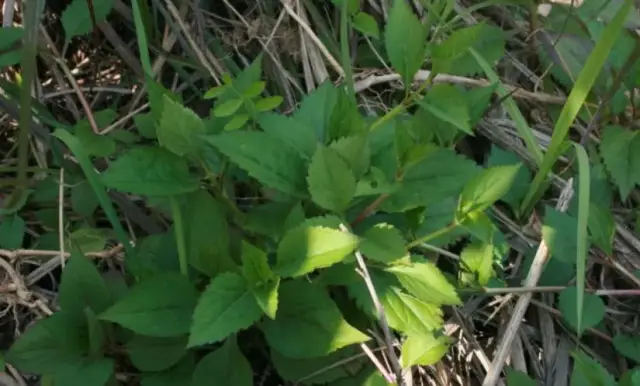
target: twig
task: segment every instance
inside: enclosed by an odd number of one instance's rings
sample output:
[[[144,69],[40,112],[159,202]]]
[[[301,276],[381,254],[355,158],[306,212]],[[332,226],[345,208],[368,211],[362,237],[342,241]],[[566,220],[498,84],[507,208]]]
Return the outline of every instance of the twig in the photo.
[[[371,350],[365,343],[361,343],[360,346],[363,352],[380,372],[388,383],[394,383],[394,376],[387,371],[385,367],[378,359]]]
[[[60,168],[60,173],[58,205],[58,235],[59,239],[60,261],[61,266],[64,270],[65,265],[65,261],[64,234],[64,168]]]
[[[514,308],[513,313],[508,323],[501,342],[498,347],[490,368],[481,386],[494,386],[497,382],[510,350],[513,341],[522,321],[523,317],[532,298],[533,293],[529,292],[522,295],[518,300]],[[525,287],[535,287],[540,277],[550,250],[543,239],[539,246],[524,284]],[[566,184],[559,198],[556,208],[561,212],[565,212],[573,195],[573,179],[569,179]]]

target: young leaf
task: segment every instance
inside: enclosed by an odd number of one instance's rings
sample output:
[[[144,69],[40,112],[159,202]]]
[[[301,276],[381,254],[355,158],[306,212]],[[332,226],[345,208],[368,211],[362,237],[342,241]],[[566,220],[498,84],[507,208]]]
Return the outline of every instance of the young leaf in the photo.
[[[424,27],[410,9],[405,0],[394,0],[386,25],[385,38],[385,46],[387,54],[392,65],[402,77],[406,89],[409,88],[415,75],[420,68],[425,57],[426,49],[426,31]]]
[[[267,254],[263,251],[243,240],[242,255],[242,268],[243,274],[248,283],[251,288],[257,302],[267,316],[275,320],[278,303],[278,291],[280,280],[272,271],[268,263]]]
[[[187,353],[187,336],[167,338],[160,338],[137,335],[126,344],[126,349],[132,364],[138,369],[142,371],[162,371],[168,369],[179,362]]]
[[[164,104],[159,126],[157,128],[157,137],[161,146],[180,156],[196,154],[198,150],[200,141],[199,136],[205,133],[205,126],[201,118],[196,115],[192,110],[185,107],[164,94],[163,99]]]
[[[620,191],[621,198],[625,201],[633,188],[640,183],[640,135],[636,132],[625,129],[619,126],[612,125],[605,128],[602,136],[602,140],[600,144],[600,150],[606,167]]]
[[[584,298],[581,323],[578,320],[577,306],[578,290],[576,287],[568,287],[560,293],[558,303],[558,308],[561,312],[563,318],[580,336],[586,329],[597,326],[603,319],[605,315],[605,304],[599,296],[591,294],[584,294]]]
[[[316,151],[318,141],[313,131],[313,128],[302,121],[294,117],[290,117],[272,112],[268,112],[259,115],[258,122],[263,131],[275,138],[287,144],[297,151],[300,156],[306,160],[311,160]]]
[[[259,100],[255,102],[255,106],[258,112],[265,112],[270,111],[275,109],[283,102],[283,98],[280,96],[270,96],[272,97],[267,97]]]
[[[61,283],[59,291],[59,302],[62,309],[71,313],[83,315],[85,307],[88,307],[97,314],[102,312],[112,304],[112,299],[108,289],[104,280],[94,265],[90,260],[74,249],[71,253],[71,257],[62,273]]]
[[[215,343],[223,340],[230,335],[241,330],[249,327],[260,318],[262,311],[249,289],[248,283],[244,277],[238,274],[230,272],[226,272],[216,276],[210,283],[198,301],[193,317],[189,339],[188,347],[193,347],[205,344]]]
[[[226,85],[220,85],[210,89],[204,94],[203,99],[207,99],[207,100],[216,98],[223,94],[226,90],[227,92],[228,86]]]
[[[544,224],[542,230],[543,239],[549,248],[553,257],[567,263],[574,263],[577,253],[577,230],[578,224],[577,219],[551,207],[547,206],[545,210]]]
[[[305,223],[287,232],[279,244],[277,252],[277,261],[275,272],[279,275],[285,277],[292,277],[304,275],[317,269],[328,267],[343,260],[357,248],[359,243],[358,237],[350,233],[322,226],[316,226]]]
[[[258,97],[264,90],[266,86],[266,82],[264,81],[257,81],[252,84],[246,89],[244,90],[242,94],[245,98],[250,99]]]
[[[202,358],[193,373],[193,377],[191,382],[191,386],[208,386],[212,384],[212,379],[217,384],[233,386],[253,386],[253,371],[249,362],[240,350],[235,338],[230,338],[221,347]]]
[[[388,267],[386,270],[396,276],[404,288],[411,294],[421,300],[438,305],[457,305],[462,304],[453,285],[450,284],[435,264],[428,262],[422,262],[420,263],[414,263],[410,266],[398,266]]]
[[[0,227],[0,247],[7,249],[18,249],[22,246],[26,227],[23,219],[16,214],[11,215],[6,215],[1,218]]]
[[[352,21],[353,27],[364,35],[370,36],[375,39],[379,39],[379,34],[380,36],[378,25],[376,21],[370,14],[363,12],[358,12],[353,16]]]
[[[219,118],[231,116],[241,107],[243,103],[243,99],[234,99],[221,103],[214,108],[213,113],[214,116]]]
[[[495,166],[484,170],[464,187],[460,197],[460,201],[458,209],[458,213],[462,219],[467,213],[475,211],[483,211],[492,205],[506,194],[511,187],[521,164],[506,166]]]
[[[518,170],[510,189],[500,199],[510,205],[513,210],[517,210],[522,202],[527,193],[532,176],[530,171],[522,165]],[[505,151],[493,144],[487,164],[489,168],[497,166],[516,165],[521,163],[520,158],[512,152]]]
[[[198,297],[197,291],[185,276],[173,273],[163,273],[154,276],[137,284],[120,300],[100,315],[100,319],[113,322],[143,335],[159,337],[175,337],[188,333],[191,325],[191,316],[195,308]]]
[[[65,32],[65,38],[68,43],[74,37],[87,34],[93,30],[93,24],[88,4],[85,0],[73,0],[63,12],[60,20]],[[102,0],[93,2],[93,10],[97,24],[103,22],[110,12],[113,6],[113,0]]]
[[[277,189],[286,194],[297,196],[305,195],[306,189],[306,167],[305,163],[295,150],[266,133],[258,132],[233,131],[214,136],[207,136],[206,140],[250,175],[267,186]]]
[[[323,146],[319,146],[311,162],[307,179],[309,187],[309,191],[314,202],[323,208],[339,213],[347,208],[356,191],[356,180],[349,166],[343,159],[332,150]]]
[[[110,188],[127,193],[154,196],[170,196],[196,191],[200,185],[198,179],[190,174],[187,162],[176,155],[164,149],[149,147],[135,147],[124,154],[111,164],[109,168],[101,175],[103,184]]]
[[[463,132],[473,136],[474,134],[470,124],[469,110],[463,92],[455,86],[447,84],[437,84],[431,88],[423,99],[419,102],[420,106],[432,114],[437,118],[452,125]]]
[[[428,366],[435,364],[446,354],[453,340],[448,336],[435,336],[433,333],[429,334],[422,333],[420,334],[409,334],[402,346],[402,354],[400,360],[403,368],[409,368],[415,365]]]
[[[109,358],[103,358],[95,361],[83,360],[79,360],[72,365],[66,366],[55,373],[54,378],[54,385],[81,386],[105,386],[114,375],[115,367],[114,360]]]
[[[634,361],[640,364],[640,337],[627,335],[622,333],[619,333],[613,337],[613,345],[617,352]]]
[[[282,283],[280,290],[280,304],[276,319],[272,320],[266,319],[263,325],[263,330],[267,341],[270,347],[286,357],[296,359],[315,358],[327,355],[343,347],[369,340],[367,336],[347,323],[340,313],[339,309],[323,289],[305,281],[292,280]]]
[[[224,126],[224,130],[227,131],[231,131],[239,129],[243,127],[250,118],[251,117],[247,114],[237,114]]]
[[[515,370],[509,367],[506,368],[507,382],[507,386],[538,386],[538,384],[535,380],[531,379],[528,375],[520,371]]]
[[[482,242],[474,242],[464,249],[461,254],[461,266],[462,270],[469,272],[475,275],[473,281],[477,280],[478,284],[485,286],[494,275],[493,265],[494,245]]]
[[[388,264],[395,262],[403,258],[408,256],[407,251],[405,246],[406,242],[399,231],[390,224],[380,223],[375,225],[366,231],[360,247],[361,252],[369,259]]]

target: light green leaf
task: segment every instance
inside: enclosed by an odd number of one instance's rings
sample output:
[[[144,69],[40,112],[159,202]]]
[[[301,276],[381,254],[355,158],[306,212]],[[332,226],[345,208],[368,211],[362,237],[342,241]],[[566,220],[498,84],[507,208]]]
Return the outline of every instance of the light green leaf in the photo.
[[[243,240],[242,245],[242,272],[249,285],[258,304],[267,316],[274,320],[278,305],[278,291],[280,280],[273,272],[269,266],[266,252],[263,251]]]
[[[79,360],[75,364],[67,366],[55,373],[54,380],[54,385],[77,386],[105,386],[114,375],[115,367],[114,360],[109,358],[103,358],[95,361],[83,360]]]
[[[394,0],[387,21],[385,32],[385,48],[391,64],[402,77],[404,84],[407,89],[411,86],[414,76],[420,68],[425,57],[426,51],[426,31],[424,27],[410,9],[405,0]]]
[[[283,282],[280,288],[280,302],[278,312],[275,320],[265,319],[263,326],[265,337],[270,347],[286,357],[297,359],[315,358],[324,356],[344,347],[369,340],[367,336],[347,323],[340,313],[339,309],[323,289],[305,281],[294,280]]]
[[[243,103],[243,99],[232,99],[221,103],[214,108],[213,113],[214,116],[219,118],[231,116],[241,107]]]
[[[103,231],[98,229],[86,227],[78,228],[70,234],[66,244],[67,244],[67,248],[74,248],[84,253],[97,252],[103,251],[107,239]]]
[[[613,341],[613,345],[617,352],[634,361],[640,364],[640,337],[636,336],[627,335],[623,333],[619,333],[614,336]]]
[[[328,148],[319,145],[311,162],[307,179],[309,186],[309,191],[314,202],[323,208],[336,212],[341,212],[346,209],[354,195],[356,190],[356,180],[349,166],[336,152]]]
[[[466,247],[461,254],[461,261],[460,265],[462,270],[473,274],[475,276],[470,280],[466,280],[464,281],[472,283],[477,280],[478,284],[485,286],[489,281],[495,275],[493,267],[494,246],[491,244],[476,241]],[[465,276],[463,271],[463,273],[463,279]]]
[[[495,166],[485,169],[465,186],[461,194],[458,210],[458,214],[462,219],[468,212],[479,211],[483,211],[488,208],[505,195],[510,189],[521,166],[521,164],[516,165],[502,166]]]
[[[370,14],[363,12],[358,12],[353,16],[352,21],[353,27],[360,32],[365,35],[367,35],[376,39],[379,39],[380,35],[378,25],[376,21]]]
[[[237,115],[236,115],[225,125],[224,130],[227,131],[231,131],[239,129],[243,127],[251,117],[247,114],[239,114]]]
[[[304,275],[317,269],[328,267],[343,260],[357,248],[359,243],[358,237],[350,233],[335,229],[305,223],[287,232],[279,244],[277,252],[277,261],[275,272],[279,275],[285,277],[292,277]]]
[[[585,293],[584,297],[582,313],[582,319],[580,323],[578,321],[577,303],[578,297],[578,289],[575,287],[567,287],[560,293],[558,303],[558,308],[561,312],[563,318],[580,336],[587,329],[597,326],[603,319],[605,315],[605,305],[600,297],[592,294]]]
[[[210,89],[204,94],[203,99],[207,99],[207,100],[216,98],[223,94],[229,88],[228,85],[223,84],[212,88]]]
[[[365,232],[360,249],[363,254],[369,259],[388,264],[395,262],[405,257],[409,257],[405,246],[406,242],[399,231],[391,225],[383,223],[379,223],[370,228]]]
[[[354,356],[358,354],[357,349],[351,346],[332,353],[326,356],[308,359],[296,359],[288,358],[282,355],[275,350],[271,350],[271,360],[278,374],[284,379],[295,383],[297,382],[307,385],[324,384],[335,381],[342,378],[353,378],[366,362],[364,359],[358,360],[353,360]],[[335,366],[335,364],[345,360],[344,365]]]
[[[518,170],[510,189],[500,199],[510,205],[513,210],[517,210],[522,202],[527,192],[531,179],[531,173],[525,166],[521,166]],[[492,144],[492,146],[487,165],[489,167],[512,165],[521,164],[521,160],[516,154],[504,150]]]
[[[171,196],[194,191],[198,189],[199,185],[198,179],[190,174],[187,162],[176,155],[166,150],[152,147],[135,147],[116,159],[105,172],[101,175],[103,184],[109,188],[127,193],[154,196]]]
[[[245,278],[237,273],[226,272],[214,277],[198,301],[193,317],[189,339],[188,347],[193,347],[205,344],[215,343],[223,340],[234,333],[249,327],[260,318],[262,311],[253,295]]]
[[[454,286],[450,284],[435,264],[428,262],[423,262],[419,263],[414,263],[409,266],[399,266],[388,267],[386,270],[396,276],[404,288],[411,294],[421,300],[438,305],[459,305],[461,302],[457,294]]]
[[[447,336],[435,336],[432,334],[420,333],[422,334],[409,334],[402,346],[402,354],[400,360],[403,368],[409,368],[415,365],[428,366],[435,364],[446,354],[453,339]]]
[[[70,313],[83,316],[85,307],[88,307],[97,314],[102,312],[110,306],[113,301],[105,282],[95,266],[90,260],[74,249],[71,253],[71,256],[62,274],[61,282],[59,290],[59,302],[62,309]]]
[[[515,370],[509,367],[506,368],[507,382],[507,386],[538,386],[538,384],[535,380],[531,379],[528,375],[520,371]]]
[[[298,196],[305,195],[306,189],[306,183],[305,179],[307,170],[305,163],[297,152],[278,139],[261,132],[233,131],[214,136],[207,136],[206,140],[232,161],[256,179],[266,185],[279,190],[286,194]]]
[[[604,130],[600,147],[600,151],[607,169],[620,191],[621,198],[625,201],[633,188],[640,183],[640,136],[638,132],[627,130],[619,126],[607,126]]]
[[[168,369],[178,363],[187,353],[187,337],[185,336],[166,338],[149,337],[140,335],[135,335],[126,345],[126,350],[130,359],[132,364],[138,369],[142,371],[162,371]]]
[[[346,0],[347,2],[347,13],[350,15],[355,14],[353,13],[359,12],[358,11],[360,7],[359,0]],[[342,9],[345,0],[330,0],[333,2],[337,9]]]
[[[469,110],[462,90],[453,85],[445,84],[437,84],[431,88],[423,99],[419,101],[420,106],[432,114],[437,118],[452,125],[463,132],[470,135],[474,135],[473,131],[470,125],[470,119]]]
[[[256,97],[260,95],[264,90],[266,86],[266,82],[264,81],[257,81],[252,84],[247,88],[243,91],[242,95],[246,98],[251,99]]]
[[[157,128],[157,137],[161,146],[180,156],[189,155],[195,155],[198,151],[201,140],[199,136],[205,133],[205,126],[201,118],[195,114],[192,110],[183,106],[165,95],[163,95],[163,108],[159,126]]]
[[[259,100],[255,102],[255,106],[258,112],[265,112],[270,111],[275,109],[283,102],[283,98],[280,96],[270,96],[272,97],[267,97]]]
[[[574,263],[577,255],[577,232],[578,222],[576,218],[557,210],[552,207],[548,206],[545,209],[544,225],[543,223],[542,234],[543,238],[550,250],[552,257],[568,263]]]
[[[253,386],[253,371],[249,362],[240,350],[235,338],[230,338],[218,349],[210,353],[200,360],[193,374],[191,386],[210,386],[213,380],[216,384],[234,386]]]
[[[87,0],[73,0],[63,12],[60,20],[65,32],[65,38],[68,43],[74,37],[87,34],[92,31],[94,27],[92,21],[88,6]],[[105,21],[113,6],[113,0],[101,0],[93,2],[93,10],[97,24]]]
[[[16,214],[11,215],[6,215],[1,218],[0,227],[0,247],[7,249],[18,249],[22,247],[25,232],[26,228],[24,220]]]
[[[100,319],[113,322],[143,335],[159,337],[175,337],[188,333],[191,325],[191,316],[195,308],[198,297],[198,292],[185,276],[173,273],[161,273],[140,282],[131,288],[129,292],[116,303],[100,315]]]
[[[296,118],[283,115],[271,112],[261,114],[258,118],[258,123],[264,132],[272,136],[287,144],[297,151],[300,156],[306,160],[310,160],[316,152],[318,141],[313,131],[313,128]]]

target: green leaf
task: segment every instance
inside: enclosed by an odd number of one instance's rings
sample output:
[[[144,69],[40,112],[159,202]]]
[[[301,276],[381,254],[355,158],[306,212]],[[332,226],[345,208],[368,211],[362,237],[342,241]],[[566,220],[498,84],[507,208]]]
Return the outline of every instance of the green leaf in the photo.
[[[210,386],[213,379],[216,384],[234,386],[253,386],[253,371],[249,362],[240,350],[235,338],[231,338],[226,341],[224,345],[202,358],[194,371],[191,386]]]
[[[476,241],[466,247],[461,254],[461,268],[465,271],[472,273],[475,277],[469,282],[473,282],[476,280],[481,286],[485,286],[495,274],[493,267],[494,246],[491,244]]]
[[[143,335],[159,337],[175,337],[188,333],[191,325],[191,316],[195,308],[198,297],[198,293],[186,277],[173,273],[162,273],[142,281],[134,286],[123,298],[100,315],[100,319],[113,322]]]
[[[200,185],[198,179],[190,174],[187,162],[176,155],[166,150],[158,148],[141,146],[133,148],[121,156],[110,165],[109,169],[101,175],[103,183],[110,188],[127,193],[154,196],[170,196],[196,191]]]
[[[26,228],[24,220],[16,214],[11,215],[6,215],[1,218],[0,227],[0,247],[7,249],[18,249],[22,247],[25,232]]]
[[[167,370],[160,372],[156,372],[142,373],[141,386],[170,386],[183,385],[188,386],[191,382],[193,373],[195,369],[195,361],[193,355],[187,355],[175,365]]]
[[[615,219],[610,209],[597,205],[592,202],[589,207],[588,227],[593,243],[600,248],[607,254],[613,254],[613,242],[616,230]]]
[[[95,361],[80,360],[72,365],[66,366],[54,374],[54,385],[77,386],[105,386],[114,375],[115,367],[114,360],[109,358],[103,358]]]
[[[15,43],[19,42],[23,38],[24,32],[24,28],[22,27],[7,26],[0,29],[0,50],[4,51],[10,48],[14,47]]]
[[[491,104],[491,100],[498,87],[498,81],[491,84],[492,85],[481,87],[474,87],[464,92],[464,99],[466,100],[469,111],[469,123],[471,127],[474,127],[483,117],[487,109]]]
[[[409,266],[398,266],[388,267],[386,270],[396,276],[404,288],[411,294],[421,300],[438,305],[459,305],[461,302],[457,294],[454,286],[450,284],[435,264],[428,262],[414,263]]]
[[[91,217],[99,205],[98,199],[88,180],[85,180],[71,187],[71,196],[70,198],[73,211],[78,214],[85,217]]]
[[[599,386],[616,386],[615,378],[597,361],[580,351],[574,351],[572,354],[574,361],[573,373],[572,371],[570,386],[596,385]]]
[[[287,144],[292,148],[296,150],[301,157],[306,160],[310,160],[316,152],[318,141],[313,131],[313,128],[302,121],[294,117],[290,117],[272,112],[268,112],[259,115],[258,122],[263,131],[275,138]]]
[[[636,367],[625,372],[620,378],[617,386],[640,386],[640,367]]]
[[[488,208],[505,195],[511,187],[521,166],[521,164],[506,166],[496,166],[485,169],[465,186],[461,194],[458,213],[461,219],[468,213],[475,211],[483,211]]]
[[[357,30],[363,34],[374,38],[379,40],[380,34],[378,26],[376,21],[370,14],[363,12],[358,12],[353,16],[352,21],[353,27]]]
[[[323,384],[335,381],[342,378],[353,378],[365,363],[365,359],[357,360],[352,359],[357,353],[353,346],[350,346],[332,353],[326,356],[308,359],[294,359],[285,357],[273,349],[270,354],[272,362],[278,374],[284,379],[296,383],[301,383],[306,385]],[[334,366],[344,360],[349,360],[341,366]]]
[[[95,266],[90,260],[74,249],[71,253],[71,257],[62,273],[61,284],[59,290],[59,302],[62,309],[71,313],[83,315],[85,307],[88,307],[97,314],[102,312],[112,304],[112,299],[105,282]]]
[[[625,129],[619,126],[607,126],[604,130],[600,146],[600,150],[606,167],[620,191],[621,198],[625,200],[634,187],[640,183],[640,135],[636,132]]]
[[[517,210],[525,197],[531,180],[531,172],[525,167],[521,166],[517,172],[510,189],[500,199],[510,205],[513,210]],[[487,165],[489,167],[512,165],[522,164],[520,159],[516,154],[504,150],[492,144],[492,146]]]
[[[482,69],[472,55],[469,50],[471,48],[480,53],[488,63],[492,64],[497,61],[504,55],[505,39],[503,31],[500,28],[482,23],[455,30],[445,41],[433,47],[431,52],[432,56],[433,66],[432,71],[439,73],[446,73],[455,75],[468,76],[482,72]]]
[[[474,134],[470,124],[469,110],[462,90],[453,85],[445,84],[435,84],[428,92],[423,99],[419,101],[420,106],[439,119],[452,125],[463,132],[473,136]]]
[[[213,115],[218,118],[227,117],[233,115],[241,107],[243,103],[243,99],[232,99],[219,104],[213,109]]]
[[[388,264],[395,262],[408,256],[407,251],[405,246],[406,242],[401,233],[391,225],[383,223],[379,223],[368,229],[365,233],[359,250],[369,259]]]
[[[507,382],[507,386],[538,386],[538,384],[535,380],[531,379],[528,375],[520,371],[515,370],[509,367],[506,368]]]
[[[87,124],[78,124],[74,130],[74,134],[88,155],[98,157],[107,157],[113,154],[116,150],[116,141],[110,137],[94,133],[90,126]]]
[[[152,114],[150,113],[142,113],[136,114],[133,118],[135,127],[140,134],[142,136],[149,139],[157,139],[157,134],[156,123]]]
[[[250,118],[250,116],[246,114],[238,114],[233,117],[224,127],[225,132],[226,131],[231,131],[239,129],[243,127]]]
[[[73,0],[62,13],[61,22],[65,32],[65,38],[68,43],[74,37],[84,35],[90,33],[94,28],[88,6],[87,0]],[[113,0],[100,0],[93,3],[93,10],[97,24],[105,21],[113,6]]]
[[[59,311],[51,316],[37,322],[23,333],[11,347],[5,357],[6,361],[22,371],[36,374],[53,373],[65,367],[70,366],[81,360],[82,356],[88,351],[88,340],[85,322],[75,316],[64,311]]]
[[[136,335],[126,345],[126,349],[132,364],[138,369],[142,371],[162,371],[168,369],[178,363],[187,353],[187,337],[185,336],[166,338],[161,338]]]
[[[347,4],[347,12],[350,16],[351,15],[355,14],[360,8],[359,0],[346,0]],[[345,0],[330,0],[333,2],[337,9],[341,10],[343,6]]]
[[[236,164],[257,180],[270,187],[277,189],[286,194],[297,196],[305,195],[306,189],[306,166],[302,158],[291,148],[277,139],[265,133],[257,132],[233,131],[214,136],[207,136],[206,140]]]
[[[627,335],[622,333],[619,333],[614,336],[613,341],[613,345],[617,352],[634,361],[640,364],[640,337],[636,336]]]
[[[247,88],[243,91],[242,95],[246,98],[251,99],[259,96],[264,90],[266,86],[266,82],[264,81],[257,81],[252,84]]]
[[[356,191],[356,180],[348,164],[334,151],[328,148],[322,146],[318,146],[317,150],[311,161],[307,180],[309,185],[309,191],[314,202],[325,209],[340,213],[347,208]]]
[[[317,269],[328,267],[343,260],[357,248],[359,243],[358,237],[350,233],[322,226],[316,226],[305,223],[287,232],[279,244],[277,252],[277,261],[275,272],[279,275],[285,277],[292,277],[304,275]]]
[[[331,113],[325,137],[325,143],[337,140],[341,138],[366,132],[366,122],[358,107],[357,102],[353,96],[348,94],[345,89],[339,89],[337,96],[337,100]]]
[[[230,335],[234,333],[249,327],[260,318],[262,311],[250,290],[246,279],[240,275],[229,271],[218,275],[212,280],[198,301],[193,317],[189,339],[188,347],[193,347],[205,344],[215,343],[223,340]]]
[[[343,347],[369,340],[367,336],[347,323],[340,313],[339,309],[323,289],[305,281],[294,280],[283,282],[280,288],[280,302],[278,312],[275,320],[265,319],[263,326],[265,337],[270,347],[286,357],[296,359],[315,358],[327,355]]]
[[[326,132],[339,95],[340,90],[328,80],[314,90],[305,96],[300,105],[293,115],[294,119],[312,128],[318,140],[324,143],[326,140]]]
[[[280,96],[270,96],[272,97],[267,97],[259,100],[255,102],[255,106],[258,112],[265,112],[270,111],[275,109],[283,102],[283,98]]]
[[[189,155],[195,155],[198,151],[200,140],[199,136],[205,133],[205,126],[201,118],[196,115],[192,110],[185,107],[165,95],[163,97],[163,108],[159,126],[157,128],[157,137],[161,146],[180,156]]]
[[[220,85],[210,89],[204,94],[203,99],[214,99],[218,97],[224,93],[229,87],[226,85]]]
[[[578,321],[577,303],[578,295],[578,289],[575,287],[567,287],[560,293],[558,301],[558,308],[561,312],[563,319],[581,336],[586,329],[594,327],[602,321],[605,315],[605,305],[600,297],[592,294],[585,293],[584,297],[581,322]]]
[[[551,253],[552,257],[568,263],[575,263],[575,259],[577,255],[577,230],[578,224],[577,219],[571,216],[557,210],[552,207],[548,206],[545,209],[544,223],[542,229],[542,236]]]
[[[243,240],[242,255],[242,268],[243,274],[249,285],[258,304],[266,315],[272,319],[275,319],[278,303],[278,291],[280,280],[273,272],[268,263],[267,254],[263,251]]]
[[[366,134],[357,134],[340,138],[329,145],[329,148],[337,153],[348,164],[356,179],[360,179],[368,170],[371,156],[368,140]]]
[[[403,368],[409,368],[415,365],[428,366],[435,364],[446,354],[453,339],[447,336],[434,336],[434,334],[428,334],[423,333],[419,334],[409,334],[402,346],[402,354],[400,360]]]
[[[67,245],[68,248],[74,248],[84,253],[97,252],[103,251],[107,240],[103,231],[93,228],[83,227],[74,231],[69,235],[69,239]]]
[[[426,54],[426,30],[408,6],[405,0],[394,0],[386,25],[385,36],[385,48],[391,64],[398,72],[402,77],[404,84],[407,89],[412,85],[413,78],[421,66]]]

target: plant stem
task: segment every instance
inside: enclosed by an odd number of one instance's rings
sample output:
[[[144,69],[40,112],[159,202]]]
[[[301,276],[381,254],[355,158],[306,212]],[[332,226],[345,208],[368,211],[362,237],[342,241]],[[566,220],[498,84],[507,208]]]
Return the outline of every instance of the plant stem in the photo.
[[[425,236],[415,240],[407,245],[407,249],[410,249],[420,245],[441,236],[456,228],[459,224],[454,220],[452,223],[440,229]]]
[[[187,253],[186,249],[184,227],[182,215],[177,199],[173,196],[170,197],[171,204],[172,214],[174,222],[174,229],[176,240],[177,245],[180,269],[181,273],[188,278],[188,266]]]
[[[363,210],[356,218],[356,219],[351,222],[351,226],[354,226],[358,224],[373,213],[384,201],[384,200],[390,196],[387,194],[381,194],[378,198]]]

